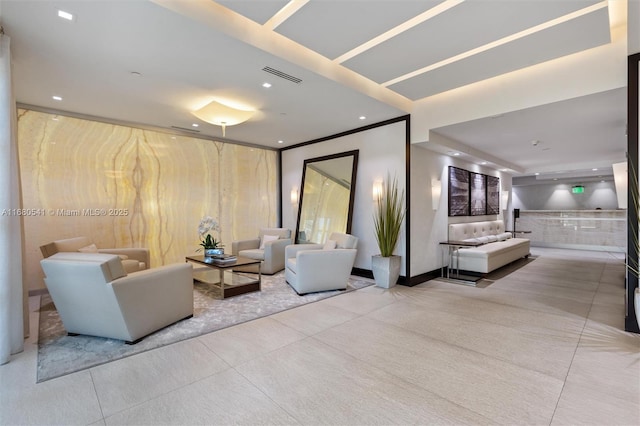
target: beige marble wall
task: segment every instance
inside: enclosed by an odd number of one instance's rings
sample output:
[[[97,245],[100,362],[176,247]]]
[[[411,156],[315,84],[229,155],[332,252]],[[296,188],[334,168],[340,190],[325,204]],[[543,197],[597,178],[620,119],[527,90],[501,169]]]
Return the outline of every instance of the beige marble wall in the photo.
[[[208,214],[221,222],[221,238],[230,250],[232,240],[256,236],[260,226],[277,226],[277,152],[164,133],[20,109],[18,121],[18,137],[23,195],[23,205],[26,210],[25,225],[26,276],[31,290],[44,287],[39,261],[42,257],[38,246],[53,240],[83,235],[92,238],[98,247],[149,247],[152,267],[175,262],[183,262],[185,255],[196,252],[199,242],[197,227],[202,217]]]

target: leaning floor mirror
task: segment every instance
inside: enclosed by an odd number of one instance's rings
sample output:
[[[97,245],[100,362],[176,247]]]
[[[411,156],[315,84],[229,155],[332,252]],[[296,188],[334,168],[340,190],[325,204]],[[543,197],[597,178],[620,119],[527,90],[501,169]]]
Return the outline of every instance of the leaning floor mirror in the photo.
[[[324,243],[332,232],[350,233],[352,220],[357,166],[358,160],[358,150],[305,160],[304,162],[296,234],[296,243]]]

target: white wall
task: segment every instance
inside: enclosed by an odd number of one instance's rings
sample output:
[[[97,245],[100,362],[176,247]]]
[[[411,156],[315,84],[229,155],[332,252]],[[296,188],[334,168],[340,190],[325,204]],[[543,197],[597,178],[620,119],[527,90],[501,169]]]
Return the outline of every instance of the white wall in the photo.
[[[371,256],[379,253],[373,227],[373,211],[372,184],[378,179],[385,179],[388,173],[397,176],[400,189],[405,189],[405,160],[406,141],[405,120],[395,123],[351,134],[339,138],[282,151],[282,225],[295,232],[297,217],[297,206],[292,206],[290,196],[292,188],[301,189],[303,161],[307,159],[359,149],[359,157],[355,189],[355,198],[352,228],[352,234],[359,238],[358,253],[354,267],[371,270]],[[405,260],[405,231],[404,226],[395,253],[403,257],[401,275],[406,275]]]
[[[511,176],[492,169],[469,163],[413,145],[411,145],[411,275],[415,276],[436,270],[443,266],[443,248],[439,242],[448,240],[448,223],[456,223],[503,219],[503,212],[501,204],[501,213],[497,215],[457,217],[448,218],[448,166],[454,166],[471,171],[499,177],[501,190],[511,191],[512,180]],[[431,183],[432,179],[440,180],[442,184],[442,190],[435,212],[433,206],[431,194]]]
[[[614,210],[618,208],[615,186],[613,181],[606,181],[604,182],[592,182],[584,183],[585,191],[581,194],[572,194],[572,188],[573,184],[541,184],[522,186],[515,186],[513,189],[513,207],[525,210],[592,210],[598,208],[606,210]]]

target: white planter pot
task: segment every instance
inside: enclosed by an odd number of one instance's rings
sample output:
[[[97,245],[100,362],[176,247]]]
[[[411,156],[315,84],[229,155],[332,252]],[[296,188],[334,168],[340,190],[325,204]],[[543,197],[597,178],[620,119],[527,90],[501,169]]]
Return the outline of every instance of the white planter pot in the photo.
[[[374,277],[377,286],[384,288],[390,288],[396,285],[397,282],[400,275],[401,263],[401,257],[397,256],[383,257],[379,255],[374,255],[372,258],[372,270]]]

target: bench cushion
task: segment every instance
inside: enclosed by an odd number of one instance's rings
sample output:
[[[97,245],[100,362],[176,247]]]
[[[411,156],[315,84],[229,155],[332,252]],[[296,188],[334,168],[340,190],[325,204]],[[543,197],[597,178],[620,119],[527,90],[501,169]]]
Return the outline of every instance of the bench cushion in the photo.
[[[468,247],[460,248],[453,256],[453,265],[462,270],[483,273],[487,273],[505,265],[529,254],[530,246],[529,240],[524,238],[512,238],[511,234],[504,231],[504,222],[502,220],[449,224],[449,240],[456,241],[474,241],[484,243],[476,247]]]

